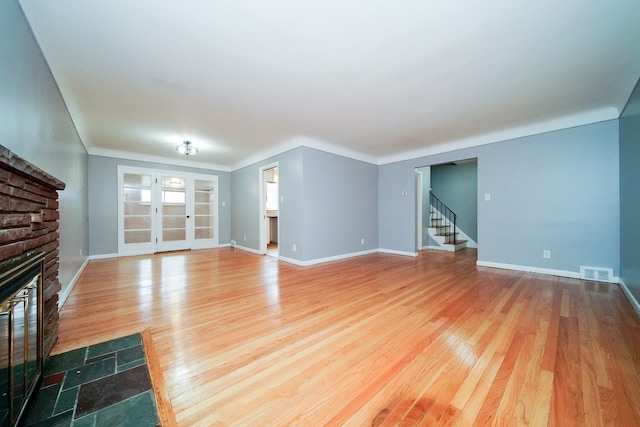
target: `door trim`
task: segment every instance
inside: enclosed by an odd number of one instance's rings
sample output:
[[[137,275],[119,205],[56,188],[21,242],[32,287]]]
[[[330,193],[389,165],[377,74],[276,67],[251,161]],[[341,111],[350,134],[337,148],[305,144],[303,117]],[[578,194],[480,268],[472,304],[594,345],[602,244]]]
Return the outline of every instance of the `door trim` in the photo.
[[[266,183],[264,171],[280,166],[278,162],[259,167],[259,197],[258,201],[259,207],[258,215],[259,223],[259,244],[258,253],[264,255],[267,253],[266,230],[266,193],[265,189]]]
[[[423,176],[422,172],[416,169],[415,173],[416,175],[416,253],[422,250],[424,245],[423,242],[423,182]]]
[[[122,165],[117,165],[117,222],[118,256],[147,254],[180,249],[191,249],[214,248],[219,246],[219,176],[159,169],[145,168]],[[193,192],[195,180],[210,180],[215,183],[214,226],[214,239],[209,239],[204,243],[195,239],[193,224],[195,220],[192,210],[192,206],[187,206],[187,213],[190,217],[187,223],[187,247],[174,248],[168,247],[160,248],[158,242],[161,225],[159,218],[159,211],[161,185],[157,178],[163,175],[173,175],[186,178],[187,182],[187,190]],[[124,221],[123,178],[125,173],[150,175],[152,179],[151,192],[151,242],[146,243],[124,244]],[[192,195],[186,195],[187,203],[195,203]]]
[[[192,232],[191,205],[193,202],[191,196],[193,189],[188,174],[175,172],[161,171],[156,171],[155,176],[156,209],[155,216],[156,231],[155,252],[166,252],[180,250],[186,250],[191,248],[190,235]],[[166,214],[164,208],[173,208],[177,204],[169,202],[165,205],[162,198],[165,190],[171,193],[180,192],[175,189],[172,182],[174,178],[184,180],[184,211],[182,215]],[[165,216],[174,217],[179,217],[184,216],[184,240],[164,240],[163,233],[171,230],[175,231],[180,229],[171,228],[167,229],[164,228],[164,222]],[[163,187],[163,181],[166,178],[170,179],[169,187]]]

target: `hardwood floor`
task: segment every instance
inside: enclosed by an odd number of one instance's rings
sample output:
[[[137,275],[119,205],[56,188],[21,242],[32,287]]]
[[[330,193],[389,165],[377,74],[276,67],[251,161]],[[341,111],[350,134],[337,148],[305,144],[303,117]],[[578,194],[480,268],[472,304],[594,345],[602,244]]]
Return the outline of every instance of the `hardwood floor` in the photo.
[[[640,425],[640,322],[617,285],[476,267],[474,250],[451,253],[428,250],[416,258],[379,253],[310,267],[300,267],[229,248],[91,261],[62,309],[56,353],[149,329],[179,426],[267,425],[438,425],[625,426]]]

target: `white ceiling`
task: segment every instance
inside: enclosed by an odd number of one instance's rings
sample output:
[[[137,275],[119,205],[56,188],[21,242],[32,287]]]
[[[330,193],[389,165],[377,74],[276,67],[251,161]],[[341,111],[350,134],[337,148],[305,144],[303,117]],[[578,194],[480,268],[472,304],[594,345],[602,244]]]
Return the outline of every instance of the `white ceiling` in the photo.
[[[82,140],[90,154],[214,165],[230,170],[294,146],[307,145],[379,164],[411,157],[618,117],[640,75],[640,0],[522,0],[518,1],[372,0],[186,0],[21,0],[22,7],[57,81]],[[197,157],[179,157],[174,146],[187,138],[201,150]]]

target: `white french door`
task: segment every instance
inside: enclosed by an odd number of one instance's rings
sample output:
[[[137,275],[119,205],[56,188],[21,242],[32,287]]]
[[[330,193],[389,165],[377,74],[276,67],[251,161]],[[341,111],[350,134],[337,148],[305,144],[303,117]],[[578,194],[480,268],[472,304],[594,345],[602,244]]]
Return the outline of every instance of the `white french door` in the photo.
[[[118,251],[119,255],[150,253],[155,252],[155,241],[156,237],[155,222],[155,197],[152,197],[155,186],[155,171],[144,169],[118,166]]]
[[[193,175],[193,191],[192,214],[193,237],[191,245],[192,249],[214,247],[218,246],[218,180],[216,176],[198,175]]]
[[[118,166],[119,204],[119,226],[118,251],[120,255],[149,253],[178,250],[214,247],[218,247],[218,177],[213,176]]]
[[[187,176],[176,174],[169,172],[158,172],[156,176],[157,199],[158,203],[156,220],[157,230],[157,238],[156,251],[167,251],[188,249],[192,246],[190,240],[191,216],[190,208],[191,202],[190,197],[192,193],[188,187]]]

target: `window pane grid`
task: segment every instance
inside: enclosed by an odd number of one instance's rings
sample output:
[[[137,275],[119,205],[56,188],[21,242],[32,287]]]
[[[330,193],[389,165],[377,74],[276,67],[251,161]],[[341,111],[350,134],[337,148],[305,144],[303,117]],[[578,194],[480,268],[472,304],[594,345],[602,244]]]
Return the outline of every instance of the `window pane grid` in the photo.
[[[120,221],[121,227],[120,242],[127,244],[147,244],[168,242],[168,246],[157,246],[159,250],[178,247],[183,243],[189,245],[189,241],[205,239],[215,242],[217,238],[217,181],[216,177],[207,178],[200,176],[191,178],[190,175],[170,172],[142,170],[123,170],[120,176],[121,180],[119,207],[122,208]],[[208,247],[208,242],[201,240],[198,247]]]
[[[137,243],[147,243],[151,242],[152,229],[151,204],[151,196],[152,176],[148,174],[124,173],[123,178],[122,196],[123,204],[124,241],[126,244]]]

